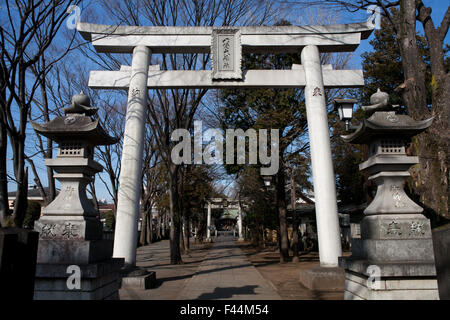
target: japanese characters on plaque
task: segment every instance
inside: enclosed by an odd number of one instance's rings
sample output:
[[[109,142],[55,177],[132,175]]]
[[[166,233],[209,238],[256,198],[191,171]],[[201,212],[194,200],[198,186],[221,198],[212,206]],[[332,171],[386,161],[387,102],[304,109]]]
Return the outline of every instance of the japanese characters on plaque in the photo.
[[[241,60],[242,58],[241,39],[241,34],[239,29],[221,28],[215,28],[212,33],[212,45],[211,49],[212,63],[212,69],[213,71],[212,76],[213,80],[231,79],[242,80]]]

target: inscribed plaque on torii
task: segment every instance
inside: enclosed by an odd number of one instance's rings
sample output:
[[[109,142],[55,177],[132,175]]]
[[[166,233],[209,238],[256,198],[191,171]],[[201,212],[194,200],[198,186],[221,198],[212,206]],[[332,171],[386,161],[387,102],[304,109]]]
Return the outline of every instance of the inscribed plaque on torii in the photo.
[[[241,39],[241,32],[239,29],[221,28],[215,28],[212,32],[212,44],[211,48],[212,62],[212,71],[213,69],[212,79],[231,79],[242,80],[241,60],[242,58]]]

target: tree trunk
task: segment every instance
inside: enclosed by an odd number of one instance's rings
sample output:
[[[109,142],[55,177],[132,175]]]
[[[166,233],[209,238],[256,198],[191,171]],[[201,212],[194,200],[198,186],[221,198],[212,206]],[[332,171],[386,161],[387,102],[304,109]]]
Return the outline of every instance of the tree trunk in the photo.
[[[7,120],[3,116],[3,110],[5,110],[4,102],[6,98],[4,89],[3,91],[2,89],[0,101],[2,110],[0,116],[1,121],[0,124],[0,227],[5,226],[7,217],[9,214],[8,189],[7,182],[7,134],[6,127],[2,123]],[[3,82],[0,88],[4,88]]]
[[[142,221],[140,237],[139,242],[141,246],[143,246],[147,244],[146,238],[147,230],[147,223],[148,225],[147,218],[147,213],[145,209],[144,209],[142,213]]]
[[[187,217],[188,215],[186,214],[184,218],[183,227],[184,245],[184,249],[185,253],[189,253],[190,246],[189,243],[189,218]]]
[[[184,216],[182,216],[181,221],[181,229],[179,241],[180,241],[180,250],[182,254],[186,254],[185,239],[185,227]]]
[[[444,25],[436,29],[431,18],[431,9],[424,6],[422,1],[418,1],[418,12],[417,19],[422,22],[430,50],[432,102],[432,110],[431,115],[435,117],[432,126],[425,132],[414,139],[414,145],[415,152],[419,157],[420,162],[418,170],[413,170],[412,176],[414,180],[413,189],[421,196],[419,200],[425,208],[425,213],[431,213],[432,222],[438,223],[437,218],[441,215],[449,220],[448,199],[449,178],[448,171],[448,156],[450,135],[448,126],[449,122],[450,105],[448,102],[450,98],[450,74],[446,72],[444,58],[443,42],[447,33],[447,29]],[[416,119],[423,119],[430,116],[427,108],[423,105],[414,106],[419,111],[414,114]],[[448,9],[442,25],[447,24],[450,18]]]
[[[34,176],[34,180],[42,198],[46,204],[48,203],[47,196],[47,195],[45,192],[44,187],[43,187],[40,179],[35,166],[33,160],[29,158],[27,158],[27,160],[30,165]]]
[[[147,244],[151,244],[153,241],[153,224],[152,213],[151,208],[149,214],[148,212],[147,223],[147,238],[146,240]]]
[[[13,214],[15,227],[22,228],[27,208],[28,202],[27,196],[28,186],[28,168],[23,168],[18,171],[20,172],[18,176],[20,182],[17,185],[17,189],[15,202]]]
[[[450,137],[448,131],[449,116],[450,108],[448,102],[450,98],[450,76],[446,73],[444,65],[443,42],[444,38],[440,32],[434,28],[430,15],[432,11],[420,4],[416,7],[416,1],[402,0],[400,4],[400,14],[396,17],[399,42],[405,79],[405,88],[402,93],[403,98],[408,114],[416,120],[420,120],[434,116],[435,118],[431,127],[425,132],[414,138],[412,143],[413,151],[419,158],[420,164],[412,168],[411,173],[413,182],[411,186],[414,192],[421,197],[415,200],[420,202],[425,209],[425,213],[434,221],[437,214],[449,219],[448,204],[448,142]],[[432,89],[432,106],[431,113],[427,106],[426,95],[426,82],[425,75],[426,67],[417,47],[416,36],[416,19],[422,20],[430,51],[432,77],[431,81]],[[417,16],[416,9],[420,10]]]
[[[47,165],[46,170],[47,168],[48,192],[46,193],[45,204],[46,206],[53,201],[56,197],[55,179],[53,176],[53,169]],[[48,122],[50,121],[50,116],[47,93],[46,88],[46,79],[45,75],[40,77],[39,83],[40,85],[43,109],[43,116],[45,121]],[[47,137],[47,144],[44,156],[45,159],[51,159],[53,156],[53,141]],[[41,68],[45,70],[46,64],[45,53],[43,53],[40,59],[41,61]]]
[[[178,186],[178,170],[177,166],[172,164],[170,169],[169,180],[170,216],[171,220],[170,229],[170,264],[183,264],[182,260],[180,246],[180,214]]]
[[[291,197],[291,208],[292,212],[293,230],[292,248],[293,250],[293,262],[298,262],[299,245],[299,241],[298,226],[299,228],[298,218],[296,212],[296,189],[294,177],[294,171],[292,167],[290,169],[290,175]]]
[[[417,43],[416,34],[416,6],[415,1],[407,0],[400,0],[400,10],[399,15],[394,18],[398,32],[397,36],[400,49],[405,80],[405,88],[402,94],[404,102],[408,110],[408,112],[412,117],[417,119],[417,116],[427,118],[430,114],[426,109],[427,102],[426,99],[426,89],[425,82],[426,66],[420,55]]]
[[[155,237],[157,241],[161,240],[161,235],[162,237],[161,230],[161,220],[162,218],[160,213],[158,213],[156,229],[156,233]]]
[[[299,260],[299,232],[298,230],[299,226],[298,219],[295,215],[293,218],[293,242],[292,246],[293,250],[293,262],[298,262]]]
[[[285,196],[285,183],[284,172],[281,168],[277,173],[276,180],[276,190],[275,194],[279,220],[279,238],[280,258],[280,262],[284,263],[289,261],[289,246],[287,224],[287,218],[286,220],[287,212]]]
[[[15,226],[21,229],[26,212],[27,205],[28,179],[28,171],[25,167],[25,149],[26,127],[30,105],[26,103],[26,65],[23,60],[25,56],[19,58],[18,71],[18,100],[16,101],[19,107],[19,127],[18,131],[10,133],[10,139],[13,151],[13,162],[14,170],[17,186],[17,190],[13,214]]]
[[[266,241],[267,241],[266,237],[266,233],[264,227],[264,226],[261,227],[261,231],[262,247],[265,248],[266,248]]]
[[[6,219],[9,214],[8,192],[7,185],[7,164],[6,159],[7,161],[7,135],[5,126],[0,125],[0,227],[6,225]]]
[[[162,239],[166,239],[167,237],[167,224],[168,226],[167,221],[167,213],[164,213],[163,217],[162,218],[162,230],[161,228],[162,234]]]
[[[153,204],[151,200],[147,197],[148,193],[146,193],[143,189],[142,194],[142,202],[143,206],[142,211],[142,221],[140,239],[139,241],[142,246],[146,245],[151,243],[153,239],[152,230],[152,210]]]
[[[98,199],[97,199],[94,185],[94,181],[90,181],[89,184],[91,192],[92,197],[93,205],[98,214],[99,214],[99,212]]]
[[[15,160],[15,175],[17,182],[17,188],[13,214],[15,227],[22,228],[27,206],[28,177],[28,170],[25,166],[24,141],[24,137],[18,137],[16,143],[16,151],[14,155]]]
[[[0,92],[0,150],[0,227],[5,226],[7,217],[10,214],[9,209],[8,195],[7,176],[7,135],[6,126],[3,124],[7,122],[5,113],[6,111],[6,85],[4,81],[5,80],[1,80],[0,87],[1,91]],[[3,64],[0,64],[0,74],[3,75],[5,74]]]
[[[56,192],[55,179],[53,175],[53,170],[51,167],[47,166],[47,173],[48,187],[47,200],[47,204],[51,203],[56,197]],[[47,139],[47,152],[46,150],[45,158],[50,159],[52,158],[53,152],[53,141],[49,139]]]
[[[190,247],[190,236],[191,232],[190,234],[191,224],[190,219],[188,219],[187,222],[187,247],[189,251]]]
[[[260,247],[261,245],[261,236],[260,231],[261,225],[258,217],[257,215],[255,220],[255,224],[254,228],[251,230],[252,238],[252,242],[255,246]]]

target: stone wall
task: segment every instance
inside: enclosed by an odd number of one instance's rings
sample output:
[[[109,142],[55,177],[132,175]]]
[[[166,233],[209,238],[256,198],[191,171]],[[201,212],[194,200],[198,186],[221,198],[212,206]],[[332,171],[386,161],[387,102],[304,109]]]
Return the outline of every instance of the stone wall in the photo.
[[[450,300],[450,224],[432,230],[433,245],[434,249],[436,269],[438,282],[439,294],[441,300]]]

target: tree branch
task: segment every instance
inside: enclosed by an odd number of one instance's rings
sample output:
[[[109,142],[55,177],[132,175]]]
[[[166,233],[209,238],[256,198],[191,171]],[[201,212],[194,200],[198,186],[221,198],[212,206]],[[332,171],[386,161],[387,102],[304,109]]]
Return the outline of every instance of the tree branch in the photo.
[[[441,23],[441,25],[438,29],[439,34],[442,41],[444,40],[448,32],[450,23],[450,6],[449,6],[443,19]]]

